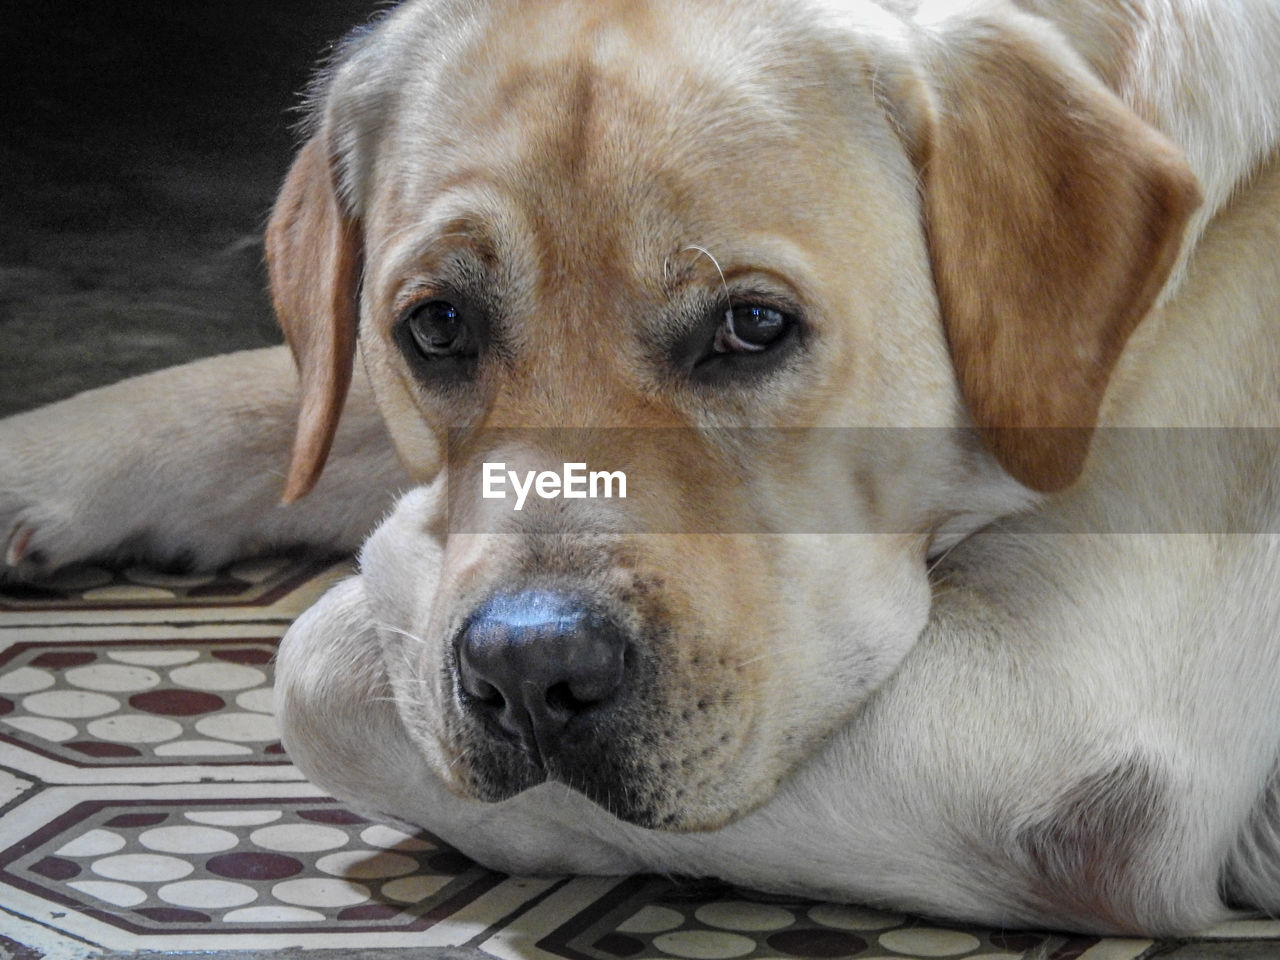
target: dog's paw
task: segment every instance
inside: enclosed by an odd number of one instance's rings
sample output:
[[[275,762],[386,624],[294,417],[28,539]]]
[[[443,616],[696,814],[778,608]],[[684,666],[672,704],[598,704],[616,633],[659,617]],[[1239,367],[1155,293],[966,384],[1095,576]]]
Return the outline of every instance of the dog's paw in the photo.
[[[29,579],[42,576],[69,564],[94,557],[118,545],[124,538],[125,512],[101,502],[94,490],[95,479],[112,466],[108,437],[93,438],[61,430],[56,406],[0,420],[0,577]]]
[[[170,563],[187,551],[180,499],[183,493],[174,475],[185,471],[182,448],[174,442],[174,431],[136,402],[136,392],[109,386],[0,421],[0,579],[36,579],[78,562],[128,556]]]
[[[55,536],[40,537],[40,528],[27,522],[19,521],[13,525],[4,544],[3,561],[0,565],[0,582],[13,580],[22,581],[38,581],[48,577],[65,567],[98,555],[90,551],[76,551],[73,544],[62,542]]]
[[[16,494],[11,487],[0,492],[0,580],[40,580],[72,564],[130,552],[127,518],[119,513],[97,510],[91,501],[76,505],[74,484],[72,489],[62,488],[42,497],[30,490]]]
[[[211,357],[97,389],[0,421],[0,577],[37,577],[76,562],[106,559],[138,559],[163,566],[208,570],[238,558],[284,548],[306,548],[337,552],[354,550],[406,481],[367,388],[352,392],[328,465],[315,491],[299,503],[280,503],[298,411],[292,361],[285,347],[275,347]]]

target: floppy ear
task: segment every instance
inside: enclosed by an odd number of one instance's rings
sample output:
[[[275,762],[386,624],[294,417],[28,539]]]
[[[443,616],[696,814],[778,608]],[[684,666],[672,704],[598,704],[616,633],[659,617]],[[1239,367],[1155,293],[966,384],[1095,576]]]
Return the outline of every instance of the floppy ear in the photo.
[[[1185,223],[1199,202],[1197,182],[1177,149],[1122,104],[1068,52],[1001,26],[967,23],[941,39],[925,66],[929,93],[923,132],[914,146],[920,168],[930,256],[955,369],[971,414],[999,463],[1020,482],[1044,492],[1066,487],[1081,473],[1105,387],[1128,336],[1152,306],[1177,257]]]
[[[283,499],[287,504],[305,496],[318,480],[329,452],[352,375],[355,348],[362,253],[358,223],[346,214],[336,191],[333,172],[323,136],[315,136],[300,150],[282,188],[266,229],[266,250],[271,289],[276,313],[300,373],[300,414]]]

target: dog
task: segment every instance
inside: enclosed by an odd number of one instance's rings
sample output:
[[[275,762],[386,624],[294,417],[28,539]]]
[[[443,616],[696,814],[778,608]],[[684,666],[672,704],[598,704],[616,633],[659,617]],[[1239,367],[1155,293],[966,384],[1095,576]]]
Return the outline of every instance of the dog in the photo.
[[[1178,0],[718,0],[408,0],[344,42],[312,91],[311,123],[266,231],[272,293],[289,346],[212,358],[83,395],[0,424],[0,519],[9,570],[22,575],[122,550],[208,566],[285,543],[360,551],[360,567],[292,625],[279,652],[277,704],[288,753],[311,779],[357,809],[425,827],[490,867],[518,873],[680,873],[997,925],[1168,935],[1280,906],[1280,448],[1280,168],[1273,161],[1280,121],[1280,6],[1261,0],[1206,5]]]

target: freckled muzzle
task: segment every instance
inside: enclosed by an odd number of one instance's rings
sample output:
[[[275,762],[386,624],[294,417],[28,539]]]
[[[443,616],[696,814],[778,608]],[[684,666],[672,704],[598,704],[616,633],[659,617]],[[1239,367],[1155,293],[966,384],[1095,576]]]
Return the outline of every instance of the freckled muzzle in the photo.
[[[549,779],[569,785],[624,821],[647,827],[699,830],[712,825],[707,807],[713,807],[714,826],[725,820],[719,800],[743,727],[730,698],[714,695],[732,681],[716,669],[697,668],[672,640],[666,628],[603,598],[569,590],[539,588],[493,594],[478,605],[455,637],[447,671],[454,693],[445,728],[464,760],[451,770],[467,793],[487,801],[500,801]]]
[[[646,764],[635,748],[645,722],[638,707],[651,698],[652,681],[649,659],[617,621],[578,594],[549,588],[494,594],[478,606],[454,639],[452,669],[458,738],[468,759],[468,785],[483,800],[501,800],[550,778],[575,788],[622,818],[640,823],[654,820]]]

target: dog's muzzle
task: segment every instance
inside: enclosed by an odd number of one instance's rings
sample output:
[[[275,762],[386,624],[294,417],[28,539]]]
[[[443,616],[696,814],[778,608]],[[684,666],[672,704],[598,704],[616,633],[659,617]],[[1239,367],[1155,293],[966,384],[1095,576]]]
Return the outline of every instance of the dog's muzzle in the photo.
[[[528,590],[492,596],[475,611],[458,635],[454,648],[460,700],[463,709],[481,721],[490,736],[518,748],[531,762],[550,774],[563,765],[573,766],[573,757],[582,741],[594,742],[609,720],[624,685],[628,647],[624,633],[606,617],[572,594],[550,590]]]

